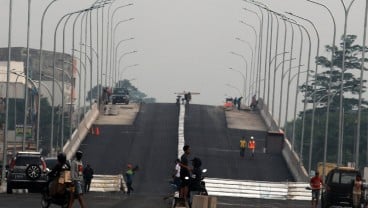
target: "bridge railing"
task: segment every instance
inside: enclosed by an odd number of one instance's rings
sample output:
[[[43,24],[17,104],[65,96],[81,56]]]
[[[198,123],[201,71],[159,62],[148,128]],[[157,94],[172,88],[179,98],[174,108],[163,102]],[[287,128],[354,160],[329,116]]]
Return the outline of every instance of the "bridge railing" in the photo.
[[[71,159],[83,141],[89,130],[92,125],[97,118],[99,113],[99,111],[97,103],[94,103],[89,111],[85,115],[83,120],[79,123],[78,127],[73,133],[71,137],[64,146],[62,151],[66,154],[68,159]]]
[[[305,182],[309,180],[307,171],[305,169],[298,155],[292,149],[290,142],[286,137],[285,140],[284,147],[282,153],[282,154],[287,164],[289,169],[296,181]],[[259,98],[257,107],[260,109],[260,113],[262,118],[266,124],[267,127],[269,131],[275,131],[279,132],[280,129],[278,124],[277,123],[274,119],[271,113],[269,112],[268,107],[264,102],[263,98]]]
[[[269,111],[268,106],[265,104],[263,99],[259,97],[257,106],[260,110],[260,113],[269,131],[278,131],[279,129],[279,127]]]
[[[229,197],[252,198],[266,199],[289,200],[311,200],[311,191],[305,188],[310,185],[306,183],[292,182],[278,182],[256,181],[248,181],[211,178],[205,179],[208,194],[214,196],[225,196]]]

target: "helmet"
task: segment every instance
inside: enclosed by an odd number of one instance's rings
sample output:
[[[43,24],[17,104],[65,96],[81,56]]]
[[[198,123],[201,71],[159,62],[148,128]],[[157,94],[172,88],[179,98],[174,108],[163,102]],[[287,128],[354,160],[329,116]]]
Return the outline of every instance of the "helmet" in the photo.
[[[66,163],[66,157],[65,153],[60,153],[57,155],[57,159],[59,163],[64,164]]]
[[[250,139],[253,140],[254,138],[252,135]]]
[[[199,168],[201,165],[202,164],[201,159],[200,159],[196,157],[192,159],[193,167],[195,168]]]
[[[82,157],[83,155],[83,152],[80,150],[79,149],[76,153],[76,157],[79,161]]]

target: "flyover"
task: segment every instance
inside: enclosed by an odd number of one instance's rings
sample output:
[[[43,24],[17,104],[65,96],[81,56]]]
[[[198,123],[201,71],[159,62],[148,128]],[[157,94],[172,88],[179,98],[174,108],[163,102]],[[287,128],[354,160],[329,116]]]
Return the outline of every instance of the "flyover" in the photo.
[[[100,128],[100,135],[89,134],[81,144],[80,148],[85,152],[84,161],[90,163],[95,170],[96,175],[112,175],[123,174],[127,163],[139,165],[139,170],[136,174],[133,186],[135,190],[132,197],[121,201],[119,205],[131,205],[145,207],[143,202],[161,204],[163,197],[171,192],[169,185],[171,172],[174,166],[174,161],[177,156],[178,142],[178,124],[179,107],[174,104],[149,104],[137,105],[133,104],[128,106],[120,105],[108,106],[109,111],[101,112],[94,125]],[[195,105],[191,104],[185,108],[185,143],[190,144],[192,148],[192,156],[200,157],[203,162],[203,167],[208,169],[208,180],[231,180],[237,183],[266,181],[283,183],[295,181],[293,176],[281,154],[264,154],[263,149],[264,143],[268,128],[258,111],[240,111],[236,110],[226,111],[220,107],[213,106]],[[257,142],[256,155],[255,159],[239,158],[239,140],[242,135],[247,137],[254,136]],[[147,200],[147,196],[151,196],[151,200]]]

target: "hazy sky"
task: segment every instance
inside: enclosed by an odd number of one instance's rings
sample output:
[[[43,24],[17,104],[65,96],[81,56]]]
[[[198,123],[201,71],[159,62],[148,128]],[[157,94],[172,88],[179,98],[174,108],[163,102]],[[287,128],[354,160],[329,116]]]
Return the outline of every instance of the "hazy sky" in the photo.
[[[124,79],[134,79],[133,84],[150,97],[155,97],[158,102],[175,102],[174,92],[186,90],[202,93],[193,97],[193,103],[216,105],[222,105],[225,95],[238,96],[237,90],[226,85],[230,84],[242,91],[243,80],[239,73],[226,69],[230,67],[240,70],[245,73],[243,61],[239,56],[232,55],[228,52],[233,51],[244,55],[250,64],[251,56],[249,48],[243,43],[234,38],[239,37],[248,41],[253,45],[255,40],[253,32],[238,21],[243,20],[252,25],[258,30],[259,24],[254,15],[243,10],[244,7],[258,11],[255,6],[240,0],[117,0],[112,8],[132,2],[135,5],[120,10],[115,17],[115,22],[133,17],[133,21],[124,23],[118,27],[116,41],[131,37],[136,39],[126,43],[121,49],[119,54],[134,50],[140,52],[124,57],[122,67],[135,64],[140,66],[127,70],[124,74]],[[324,52],[324,45],[331,44],[332,40],[332,22],[327,12],[323,8],[310,3],[305,0],[260,0],[271,9],[281,13],[288,11],[309,19],[315,23],[321,37],[321,54],[331,56]],[[46,16],[44,38],[44,49],[51,50],[53,45],[53,33],[56,24],[60,17],[66,13],[90,6],[95,0],[58,0],[50,9]],[[27,0],[13,0],[13,26],[12,45],[26,47],[27,7]],[[38,49],[40,42],[40,26],[41,14],[50,0],[32,0],[31,19],[31,47]],[[348,29],[348,34],[355,34],[359,36],[357,43],[362,44],[364,0],[356,0],[351,10]],[[0,0],[0,47],[7,47],[8,33],[8,14],[9,0]],[[332,11],[336,19],[338,30],[337,37],[342,36],[344,12],[340,0],[315,0],[328,6]],[[312,56],[315,56],[316,37],[311,27],[307,23],[297,20],[308,28],[313,40]],[[68,25],[67,52],[71,53],[71,24]],[[299,35],[296,35],[295,54],[299,47]],[[283,25],[280,21],[280,35],[284,30]],[[279,51],[281,51],[282,36],[280,36]],[[62,50],[58,41],[58,51]],[[57,40],[61,41],[60,32]],[[307,65],[305,57],[303,64]],[[351,0],[344,0],[347,4]],[[307,48],[306,41],[303,48]],[[304,56],[308,55],[305,49]],[[311,66],[315,67],[312,60]],[[107,15],[107,7],[104,14]]]

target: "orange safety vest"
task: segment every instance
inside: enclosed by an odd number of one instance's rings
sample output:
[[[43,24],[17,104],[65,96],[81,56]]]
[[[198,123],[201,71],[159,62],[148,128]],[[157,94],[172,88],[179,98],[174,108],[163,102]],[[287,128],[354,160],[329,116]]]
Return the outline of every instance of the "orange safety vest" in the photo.
[[[255,141],[251,140],[252,141],[249,141],[248,145],[249,149],[255,149]]]

